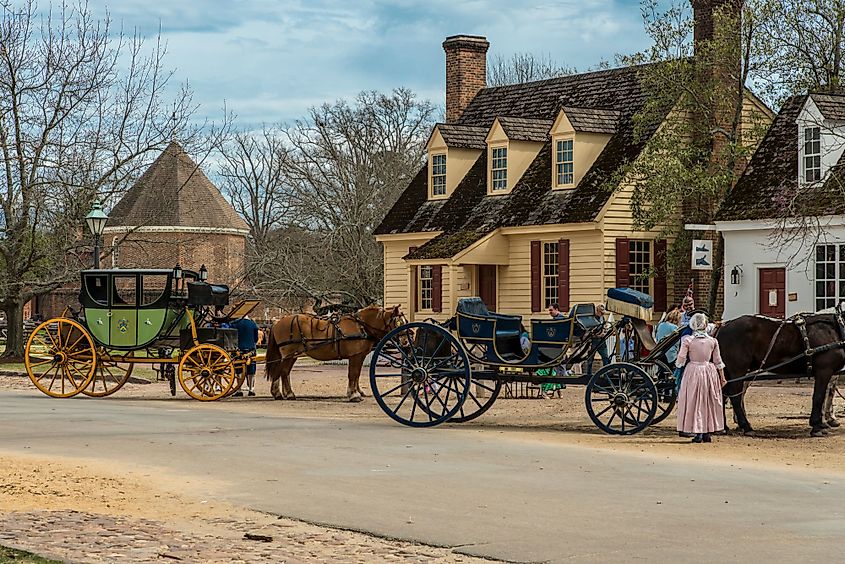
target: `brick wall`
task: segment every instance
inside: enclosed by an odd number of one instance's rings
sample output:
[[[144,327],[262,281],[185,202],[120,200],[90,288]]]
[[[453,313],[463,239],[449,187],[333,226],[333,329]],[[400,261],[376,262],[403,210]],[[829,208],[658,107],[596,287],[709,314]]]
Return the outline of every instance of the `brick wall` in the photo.
[[[464,110],[478,92],[486,86],[486,54],[490,44],[484,37],[461,35],[447,38],[442,45],[446,55],[446,122],[452,122],[457,121]]]

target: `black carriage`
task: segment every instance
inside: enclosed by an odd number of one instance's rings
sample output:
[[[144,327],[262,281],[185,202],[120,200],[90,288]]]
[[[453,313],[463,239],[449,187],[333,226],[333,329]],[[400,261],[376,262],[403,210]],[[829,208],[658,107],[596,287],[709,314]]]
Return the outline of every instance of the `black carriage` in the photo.
[[[654,342],[645,320],[650,319],[652,300],[645,294],[625,289],[609,291],[608,309],[620,314],[620,319],[611,325],[597,317],[594,304],[577,304],[561,319],[531,319],[529,340],[521,317],[489,312],[480,298],[459,299],[455,316],[442,323],[431,320],[406,324],[391,331],[376,346],[370,368],[371,389],[380,407],[394,420],[408,426],[427,427],[446,422],[467,422],[483,414],[497,399],[504,384],[517,383],[585,385],[585,405],[590,418],[600,429],[612,434],[633,434],[667,417],[675,404],[676,396],[673,372],[665,361],[665,352],[681,339],[683,328],[658,344]],[[601,345],[615,339],[617,361],[593,372],[592,361]],[[565,368],[583,362],[587,367],[583,374],[573,374]]]

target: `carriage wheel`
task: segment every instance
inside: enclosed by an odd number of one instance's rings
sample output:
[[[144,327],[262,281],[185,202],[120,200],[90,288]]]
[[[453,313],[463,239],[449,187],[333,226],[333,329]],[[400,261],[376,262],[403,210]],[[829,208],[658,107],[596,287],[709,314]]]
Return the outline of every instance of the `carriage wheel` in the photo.
[[[132,372],[134,364],[125,362],[122,366],[118,361],[104,359],[102,354],[97,357],[95,373],[88,386],[81,392],[90,397],[106,397],[116,392],[123,387],[128,380]],[[125,357],[134,356],[134,353],[130,351]]]
[[[676,403],[677,398],[675,381],[673,371],[663,361],[657,360],[640,364],[640,365],[649,375],[655,383],[658,395],[657,410],[655,416],[649,425],[655,425],[661,422],[670,415]]]
[[[225,350],[215,345],[204,343],[189,349],[181,358],[178,368],[178,376],[180,384],[185,392],[193,398],[202,401],[213,401],[225,397],[231,389],[236,379],[234,364],[229,355]]]
[[[247,364],[235,363],[235,371],[236,375],[235,380],[231,388],[225,397],[230,397],[234,394],[241,389],[245,381],[247,374]]]
[[[491,407],[498,397],[502,387],[502,382],[499,380],[481,380],[471,376],[470,386],[467,393],[467,397],[456,416],[452,417],[449,421],[455,423],[463,423],[475,419],[484,413]],[[485,392],[480,392],[477,388],[481,388]]]
[[[625,363],[614,363],[601,368],[591,379],[586,388],[585,400],[587,412],[595,425],[607,433],[627,435],[634,434],[646,428],[652,421],[657,410],[658,394],[656,386],[649,375],[641,368],[633,364]]]
[[[428,427],[437,425],[458,416],[469,391],[471,375],[470,365],[465,351],[458,340],[446,329],[431,323],[414,322],[398,327],[387,334],[375,348],[370,367],[370,386],[374,397],[382,410],[397,422],[414,427]]]
[[[39,390],[52,397],[61,398],[73,397],[88,386],[95,373],[96,354],[92,338],[81,324],[68,318],[55,318],[46,321],[37,326],[28,339],[25,354],[25,364],[29,378]]]

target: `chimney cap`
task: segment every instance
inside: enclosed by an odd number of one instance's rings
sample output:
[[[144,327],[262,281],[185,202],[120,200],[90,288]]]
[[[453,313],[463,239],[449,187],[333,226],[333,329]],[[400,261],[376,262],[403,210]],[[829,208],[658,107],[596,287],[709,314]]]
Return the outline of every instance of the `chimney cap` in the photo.
[[[448,36],[443,43],[443,49],[466,48],[485,51],[488,49],[490,44],[484,36],[463,34]]]

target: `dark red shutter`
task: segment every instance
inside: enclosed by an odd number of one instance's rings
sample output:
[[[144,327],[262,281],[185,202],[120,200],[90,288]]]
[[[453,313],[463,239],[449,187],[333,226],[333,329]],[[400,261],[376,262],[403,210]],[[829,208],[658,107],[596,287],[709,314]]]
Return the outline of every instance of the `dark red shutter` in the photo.
[[[540,241],[530,241],[530,258],[531,262],[530,266],[531,284],[531,312],[540,312],[542,309],[542,295],[541,272],[542,264],[541,245]]]
[[[654,242],[654,267],[655,271],[654,288],[654,307],[656,311],[663,312],[667,311],[667,244],[666,240],[658,240]]]
[[[561,311],[567,311],[570,306],[570,241],[567,239],[560,239],[558,243],[558,299]]]
[[[616,269],[616,287],[629,287],[630,281],[629,246],[629,240],[626,238],[616,238],[616,255],[615,259]]]
[[[432,266],[432,308],[433,312],[438,313],[442,311],[442,265]]]
[[[416,266],[412,266],[410,270],[411,280],[411,290],[412,292],[411,303],[413,306],[413,311],[415,312],[419,311],[418,279]],[[410,246],[408,252],[410,254],[416,251],[418,247],[416,246]]]

